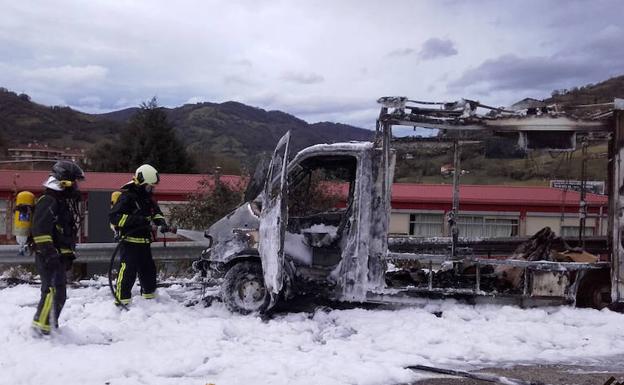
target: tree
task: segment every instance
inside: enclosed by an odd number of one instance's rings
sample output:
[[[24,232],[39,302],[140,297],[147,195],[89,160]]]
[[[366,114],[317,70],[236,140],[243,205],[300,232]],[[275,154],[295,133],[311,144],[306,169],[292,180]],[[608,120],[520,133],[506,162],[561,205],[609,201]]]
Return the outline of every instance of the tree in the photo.
[[[122,131],[118,142],[114,144],[109,142],[102,143],[94,148],[90,155],[92,168],[96,171],[111,171],[126,172],[134,169],[142,164],[147,163],[155,167],[159,172],[168,173],[187,173],[193,171],[193,164],[184,147],[175,134],[174,128],[168,120],[166,113],[158,104],[155,97],[148,102],[142,103],[138,112],[131,118],[128,126]]]
[[[242,200],[244,189],[243,184],[230,185],[221,181],[218,174],[211,178],[206,178],[199,182],[199,187],[197,191],[189,195],[188,199],[186,204],[177,205],[171,208],[169,215],[170,221],[180,227],[191,229],[205,229],[234,209],[239,206]]]
[[[4,138],[4,136],[2,132],[0,130],[0,159],[3,159],[5,156],[5,152],[7,144]]]

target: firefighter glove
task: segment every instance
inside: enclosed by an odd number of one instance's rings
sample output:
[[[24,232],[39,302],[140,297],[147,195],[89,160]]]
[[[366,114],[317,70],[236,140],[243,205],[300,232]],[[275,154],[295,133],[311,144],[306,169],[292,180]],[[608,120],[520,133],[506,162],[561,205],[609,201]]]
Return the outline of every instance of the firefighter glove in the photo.
[[[57,267],[60,263],[60,257],[55,247],[50,243],[45,243],[41,245],[38,245],[38,249],[37,253],[40,255],[45,266],[50,268]]]
[[[65,266],[65,270],[67,271],[71,270],[73,263],[73,262],[76,258],[76,257],[73,251],[71,252],[66,252],[62,253],[63,258]]]

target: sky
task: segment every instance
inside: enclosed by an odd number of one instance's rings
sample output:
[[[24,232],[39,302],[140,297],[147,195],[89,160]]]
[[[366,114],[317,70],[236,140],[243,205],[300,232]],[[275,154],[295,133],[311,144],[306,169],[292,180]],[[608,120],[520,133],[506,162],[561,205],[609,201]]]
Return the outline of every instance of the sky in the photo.
[[[490,105],[505,106],[526,97],[546,98],[553,90],[585,85],[624,74],[624,2],[617,0],[565,1],[549,0],[496,1],[318,0],[217,0],[189,1],[146,0],[32,1],[0,0],[0,87],[30,95],[33,101],[47,105],[66,105],[85,112],[98,113],[136,106],[156,95],[160,104],[171,108],[187,103],[237,101],[268,110],[282,110],[310,122],[334,121],[372,129],[378,110],[376,100],[381,96],[407,96],[415,100],[451,101],[469,97]]]

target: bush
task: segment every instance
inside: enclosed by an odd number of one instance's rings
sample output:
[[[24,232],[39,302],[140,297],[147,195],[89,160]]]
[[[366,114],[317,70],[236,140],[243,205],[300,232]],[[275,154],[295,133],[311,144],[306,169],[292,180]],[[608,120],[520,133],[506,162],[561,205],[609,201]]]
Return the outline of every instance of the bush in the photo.
[[[244,185],[230,185],[222,182],[218,176],[211,178],[206,178],[199,182],[199,189],[188,197],[188,203],[174,206],[170,212],[170,219],[173,224],[183,228],[200,230],[205,229],[240,205],[244,191]]]

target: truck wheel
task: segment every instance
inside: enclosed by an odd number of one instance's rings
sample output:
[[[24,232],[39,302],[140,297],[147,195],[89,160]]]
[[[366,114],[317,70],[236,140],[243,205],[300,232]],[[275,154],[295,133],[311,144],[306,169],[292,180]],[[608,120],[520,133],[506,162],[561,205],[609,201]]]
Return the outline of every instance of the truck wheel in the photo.
[[[590,271],[583,279],[578,289],[576,306],[579,307],[601,309],[607,306],[611,303],[611,288],[609,272],[607,271]]]
[[[230,311],[245,314],[256,312],[262,313],[266,310],[270,302],[270,295],[265,286],[263,276],[261,264],[259,262],[246,261],[238,263],[231,267],[225,275],[224,280],[221,286],[221,297],[226,306]]]

